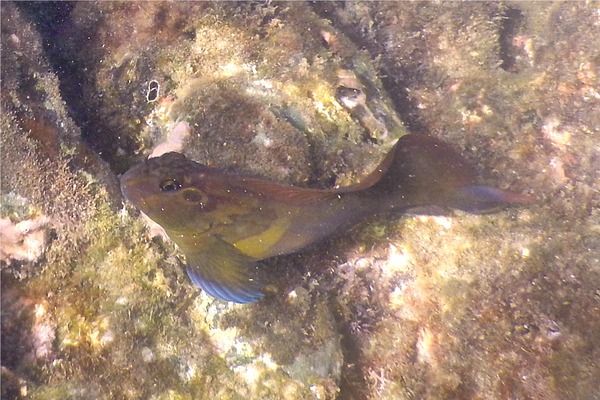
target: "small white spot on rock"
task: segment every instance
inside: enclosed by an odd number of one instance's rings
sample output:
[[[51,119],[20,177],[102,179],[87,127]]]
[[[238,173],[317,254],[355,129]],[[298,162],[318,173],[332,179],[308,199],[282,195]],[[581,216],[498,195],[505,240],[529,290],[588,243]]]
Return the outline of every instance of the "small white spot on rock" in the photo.
[[[149,363],[155,360],[155,356],[151,349],[147,347],[144,347],[141,351],[142,358],[144,362]]]

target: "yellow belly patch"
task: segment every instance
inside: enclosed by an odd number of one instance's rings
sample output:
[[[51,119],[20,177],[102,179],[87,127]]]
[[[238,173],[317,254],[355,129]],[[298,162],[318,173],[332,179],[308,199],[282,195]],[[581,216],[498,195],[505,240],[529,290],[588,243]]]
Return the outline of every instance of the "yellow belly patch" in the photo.
[[[234,246],[240,251],[246,255],[258,259],[262,259],[269,252],[270,248],[278,242],[285,233],[290,225],[290,220],[286,218],[277,218],[269,228],[257,235],[251,236],[233,243]]]

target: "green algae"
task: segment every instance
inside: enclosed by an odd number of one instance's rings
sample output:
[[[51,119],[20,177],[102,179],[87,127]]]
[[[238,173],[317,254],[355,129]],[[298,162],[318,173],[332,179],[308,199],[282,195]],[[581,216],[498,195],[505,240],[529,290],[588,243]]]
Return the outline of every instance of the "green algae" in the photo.
[[[73,23],[87,23],[89,14],[100,8],[107,14],[114,13],[114,18],[105,20],[103,30],[123,31],[122,18],[136,18],[138,32],[126,47],[115,33],[113,47],[97,43],[82,49],[77,61],[94,74],[97,79],[86,82],[86,90],[101,93],[101,101],[92,100],[88,107],[99,111],[90,123],[99,127],[111,141],[92,144],[115,164],[131,164],[118,153],[149,153],[152,145],[165,139],[174,120],[186,120],[192,126],[194,140],[184,146],[184,153],[197,161],[224,166],[233,166],[283,181],[298,183],[334,182],[342,185],[353,181],[376,165],[377,156],[365,164],[365,154],[384,154],[396,138],[406,133],[401,123],[394,115],[393,108],[364,52],[358,52],[352,43],[304,5],[292,3],[274,7],[268,6],[256,8],[245,4],[227,6],[205,3],[190,10],[167,4],[150,6],[144,11],[135,7],[116,8],[112,6],[81,5],[73,10]],[[353,69],[359,76],[353,80],[368,93],[367,101],[374,114],[370,122],[358,121],[336,99],[340,71]],[[151,80],[160,83],[163,98],[149,105],[140,90]],[[152,15],[164,22],[159,38],[151,27]],[[265,147],[255,140],[265,131],[280,133],[269,136],[270,144]],[[180,38],[170,46],[158,47],[163,38],[172,36]],[[256,149],[240,162],[239,153],[248,146]],[[95,51],[106,56],[102,63],[89,63],[98,57],[87,53]],[[214,131],[214,127],[222,125],[225,117],[230,129]],[[363,141],[381,141],[381,148],[374,148]],[[197,18],[186,18],[194,9],[199,13]],[[76,31],[69,41],[78,41]],[[354,175],[345,176],[346,171],[356,171]],[[282,158],[280,149],[288,156]]]

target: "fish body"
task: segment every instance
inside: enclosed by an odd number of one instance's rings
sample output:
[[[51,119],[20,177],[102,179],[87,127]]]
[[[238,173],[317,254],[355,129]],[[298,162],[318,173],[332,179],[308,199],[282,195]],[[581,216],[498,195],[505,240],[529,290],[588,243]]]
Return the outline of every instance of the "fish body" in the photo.
[[[407,135],[402,137],[378,167],[359,184],[337,189],[326,190],[294,187],[259,178],[208,167],[190,160],[181,154],[172,152],[146,161],[134,167],[122,176],[121,189],[126,198],[153,220],[162,226],[168,235],[186,255],[188,274],[192,281],[212,296],[227,301],[246,303],[259,300],[263,295],[263,281],[260,275],[259,261],[275,256],[292,253],[331,234],[342,226],[350,226],[369,216],[387,212],[400,212],[410,208],[432,206],[447,206],[471,212],[483,212],[508,203],[529,203],[530,197],[477,185],[473,168],[444,142],[424,135]]]

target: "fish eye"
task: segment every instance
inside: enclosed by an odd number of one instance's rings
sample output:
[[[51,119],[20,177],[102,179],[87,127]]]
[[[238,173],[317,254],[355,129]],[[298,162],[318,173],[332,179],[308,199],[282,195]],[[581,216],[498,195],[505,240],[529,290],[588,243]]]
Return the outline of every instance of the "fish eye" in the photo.
[[[159,187],[161,191],[170,192],[179,190],[181,187],[181,185],[177,180],[173,179],[166,179],[160,183]]]

